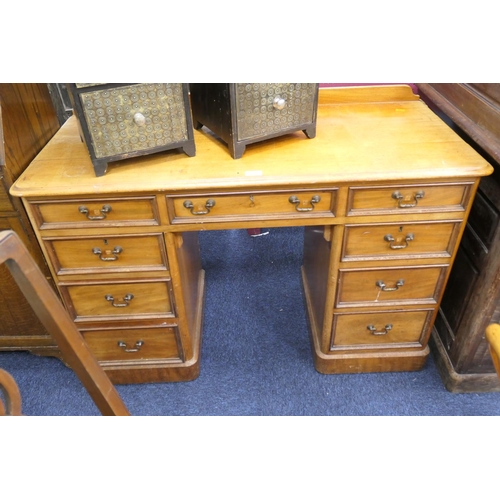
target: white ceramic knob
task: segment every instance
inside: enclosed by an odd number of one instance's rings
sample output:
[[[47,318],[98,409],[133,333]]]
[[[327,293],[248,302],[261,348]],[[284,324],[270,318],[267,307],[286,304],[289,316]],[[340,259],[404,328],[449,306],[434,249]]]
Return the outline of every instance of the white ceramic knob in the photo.
[[[281,98],[278,96],[274,98],[273,104],[274,108],[278,110],[282,110],[285,107],[286,103],[285,99]]]
[[[135,112],[133,119],[135,124],[139,126],[143,126],[146,124],[146,120],[145,116],[141,113],[137,112],[136,114]]]

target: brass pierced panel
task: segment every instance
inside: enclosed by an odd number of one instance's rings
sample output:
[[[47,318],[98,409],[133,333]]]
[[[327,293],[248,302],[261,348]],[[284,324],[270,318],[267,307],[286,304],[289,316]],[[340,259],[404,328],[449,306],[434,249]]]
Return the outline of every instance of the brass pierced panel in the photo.
[[[165,146],[174,143],[187,140],[188,135],[183,95],[182,84],[168,83],[158,84],[140,84],[110,89],[95,91],[81,94],[81,100],[95,152],[96,159],[136,151]]]
[[[313,121],[316,89],[316,83],[237,83],[236,97],[238,132],[238,141],[267,135],[296,127],[303,124],[309,124]],[[284,104],[277,104],[275,101],[281,99],[285,101],[283,109],[277,109]]]

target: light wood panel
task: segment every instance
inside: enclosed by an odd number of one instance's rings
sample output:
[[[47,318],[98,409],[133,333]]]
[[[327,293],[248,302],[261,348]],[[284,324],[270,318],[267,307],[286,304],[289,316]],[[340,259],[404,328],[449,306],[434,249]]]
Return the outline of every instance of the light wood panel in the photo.
[[[107,174],[97,181],[85,145],[81,142],[74,117],[69,119],[50,143],[38,156],[24,176],[12,189],[12,195],[25,197],[80,195],[84,193],[106,194],[148,192],[166,189],[174,193],[180,191],[197,192],[201,190],[223,188],[256,188],[277,185],[302,187],[315,184],[335,184],[352,181],[401,180],[476,177],[490,174],[492,170],[488,162],[451,130],[419,100],[383,102],[390,89],[386,89],[378,102],[343,102],[318,106],[317,136],[310,140],[301,132],[247,146],[245,154],[240,160],[234,160],[228,155],[226,146],[207,131],[195,131],[197,155],[191,158],[180,152],[166,152],[110,164]],[[360,93],[376,100],[377,87],[356,91],[356,100]],[[335,93],[334,88],[325,91]]]

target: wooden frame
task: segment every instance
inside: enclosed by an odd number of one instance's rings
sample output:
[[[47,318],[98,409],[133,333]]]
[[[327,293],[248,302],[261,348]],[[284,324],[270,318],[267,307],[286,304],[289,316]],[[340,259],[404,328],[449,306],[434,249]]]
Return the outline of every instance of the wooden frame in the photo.
[[[130,415],[120,396],[90,350],[73,322],[17,234],[11,230],[0,232],[0,264],[6,264],[22,292],[38,317],[47,330],[53,337],[65,360],[71,367],[81,381],[102,414],[119,416]]]

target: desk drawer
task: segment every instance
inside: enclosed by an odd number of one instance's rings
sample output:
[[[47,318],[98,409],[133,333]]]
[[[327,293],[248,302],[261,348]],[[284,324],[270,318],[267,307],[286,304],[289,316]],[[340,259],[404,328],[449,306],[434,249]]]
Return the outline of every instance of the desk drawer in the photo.
[[[169,199],[169,208],[173,214],[173,222],[184,222],[189,219],[221,221],[230,220],[259,220],[259,218],[274,219],[300,217],[334,217],[334,204],[336,197],[336,191],[296,191],[296,192],[240,194],[195,196]]]
[[[464,212],[469,200],[471,183],[451,184],[384,186],[360,187],[353,187],[349,189],[348,206],[347,212],[348,216],[363,215],[370,215],[396,213],[412,213],[453,211]]]
[[[83,199],[68,201],[32,202],[31,205],[33,209],[35,218],[40,229],[75,228],[92,227],[141,226],[160,225],[156,197],[136,197],[138,198],[114,199]]]
[[[43,239],[49,252],[54,267],[58,275],[109,272],[141,271],[164,270],[168,269],[163,234],[84,238]]]
[[[406,223],[394,224],[360,225],[347,225],[345,229],[343,253],[342,261],[354,260],[377,260],[410,258],[451,257],[458,234],[461,221],[448,221],[446,222]]]
[[[368,270],[358,269],[340,271],[339,288],[337,300],[337,307],[356,306],[370,306],[411,303],[416,304],[421,303],[436,304],[448,266],[432,266],[434,267],[382,268]]]
[[[180,355],[177,342],[176,333],[176,329],[172,327],[164,327],[160,328],[146,328],[93,331],[81,332],[90,349],[99,361],[128,361],[152,359],[170,359],[173,361],[180,361]]]
[[[90,321],[120,319],[171,317],[174,316],[171,298],[170,281],[162,281],[158,282],[130,282],[126,283],[118,282],[75,284],[62,284],[60,287],[62,295],[67,307],[75,321]]]
[[[420,348],[426,344],[429,327],[429,322],[432,316],[433,310],[417,310],[405,312],[392,311],[346,314],[335,314],[330,350],[345,348],[349,346],[358,348],[399,347],[413,347]]]

